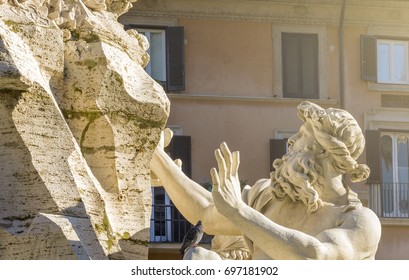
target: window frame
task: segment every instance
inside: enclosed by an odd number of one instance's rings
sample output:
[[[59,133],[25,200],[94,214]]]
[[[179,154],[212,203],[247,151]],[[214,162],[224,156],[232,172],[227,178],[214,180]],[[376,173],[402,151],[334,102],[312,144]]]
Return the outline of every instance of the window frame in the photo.
[[[172,206],[170,198],[166,192],[163,187],[156,186],[151,188],[152,196],[152,210],[150,223],[150,242],[168,242],[172,241],[172,233],[173,233],[172,229],[171,210],[170,212]],[[156,235],[156,222],[158,222],[158,218],[156,220],[154,208],[160,206],[158,207],[163,207],[164,215],[164,227],[162,230],[164,231],[164,235]],[[164,199],[164,205],[156,205],[155,200],[156,195],[159,190],[163,191]]]
[[[381,153],[380,157],[381,165],[381,177],[383,188],[383,195],[382,199],[383,211],[383,215],[393,217],[395,218],[408,217],[408,209],[404,210],[400,210],[400,203],[404,197],[407,203],[409,181],[405,182],[400,181],[399,176],[399,155],[400,155],[398,151],[399,137],[403,136],[409,139],[409,131],[385,130],[379,130],[380,143],[383,136],[389,136],[391,139],[391,148],[392,180],[391,182],[387,181],[382,177],[384,177],[382,153],[382,144],[380,147]],[[386,199],[384,195],[385,192],[390,192]],[[385,210],[385,208],[390,209],[390,211]],[[409,167],[409,163],[407,167]]]
[[[409,68],[409,50],[408,46],[409,44],[409,40],[404,40],[388,39],[376,38],[377,60],[377,83],[384,84],[409,84],[409,72],[408,74]],[[399,44],[404,45],[405,49],[405,77],[404,82],[399,81],[394,79],[395,74],[394,55],[394,46]],[[380,77],[380,50],[379,50],[381,43],[389,46],[389,74],[390,78],[385,80]]]
[[[162,51],[164,62],[164,73],[165,81],[163,82],[158,81],[163,87],[166,92],[177,93],[185,91],[185,64],[184,27],[182,26],[170,25],[172,26],[153,25],[127,24],[124,29],[133,29],[139,32],[148,31],[148,32],[161,31],[165,32],[162,38],[164,43],[162,47]],[[150,53],[150,47],[147,52]]]
[[[379,133],[380,139],[384,136],[388,136],[391,138],[391,142],[392,146],[391,145],[392,154],[391,163],[393,167],[393,181],[391,182],[402,183],[409,183],[409,181],[407,182],[400,182],[399,178],[398,169],[399,165],[398,160],[399,153],[398,152],[398,145],[399,137],[403,136],[408,138],[409,140],[409,131],[393,130],[380,130]],[[381,146],[381,151],[382,149],[382,144]],[[382,181],[384,181],[383,179],[382,177]],[[389,182],[385,182],[383,183],[387,183]],[[382,173],[383,175],[383,170]]]
[[[377,55],[376,51],[377,45],[376,40],[382,39],[382,40],[409,41],[409,33],[407,29],[396,27],[398,28],[383,27],[375,26],[373,27],[368,27],[367,34],[361,34],[361,80],[367,81],[368,85],[368,90],[377,91],[384,91],[409,92],[409,84],[387,83],[381,83],[377,82],[377,72],[376,67],[369,67],[374,69],[372,71],[368,71],[368,67],[372,63],[368,61],[370,56],[374,57],[373,60],[377,61]],[[408,62],[409,60],[409,48],[408,50]]]
[[[402,108],[376,108],[372,111],[365,113],[366,149],[366,162],[369,166],[371,171],[370,176],[367,181],[369,188],[369,206],[380,218],[382,224],[395,225],[395,224],[404,225],[409,225],[408,213],[393,212],[393,214],[384,212],[382,208],[383,198],[381,192],[381,184],[383,184],[381,160],[381,150],[380,145],[381,133],[409,133],[409,123],[405,120],[409,119],[409,110]]]
[[[309,26],[293,25],[289,26],[285,25],[277,25],[273,24],[272,32],[273,42],[274,74],[273,81],[274,79],[274,96],[280,98],[288,98],[283,95],[283,65],[282,56],[283,52],[282,47],[282,33],[312,34],[318,34],[318,91],[319,89],[318,100],[324,100],[328,98],[327,89],[327,46],[326,48],[327,40],[327,32],[326,27],[318,26]]]
[[[150,44],[151,44],[151,38],[152,33],[160,33],[162,41],[162,48],[161,52],[162,54],[162,63],[163,67],[162,71],[162,75],[164,78],[164,80],[155,80],[166,84],[167,80],[166,61],[166,29],[158,28],[138,28],[137,31],[144,34]],[[146,65],[145,70],[152,78],[152,70],[151,59],[150,59],[148,64]],[[151,58],[152,51],[151,46],[151,45],[150,46],[147,51],[147,52]]]

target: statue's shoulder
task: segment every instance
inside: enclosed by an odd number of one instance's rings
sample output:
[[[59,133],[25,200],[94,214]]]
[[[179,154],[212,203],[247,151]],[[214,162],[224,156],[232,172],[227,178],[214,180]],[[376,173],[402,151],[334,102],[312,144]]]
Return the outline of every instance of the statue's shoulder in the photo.
[[[348,235],[351,239],[355,249],[357,253],[364,254],[356,257],[358,259],[371,258],[375,255],[378,245],[380,241],[381,235],[382,230],[380,221],[376,214],[370,209],[363,206],[348,212],[344,213],[345,217],[344,223],[341,227],[348,230]]]
[[[355,209],[351,211],[346,213],[348,218],[346,219],[348,220],[364,227],[376,227],[374,228],[380,227],[380,222],[378,216],[370,209],[364,206]]]
[[[252,187],[248,186],[247,186],[243,189],[242,194],[243,201],[251,207],[257,210],[259,210],[270,201],[273,196],[272,190],[270,186],[271,186],[271,180],[269,179],[259,179]]]

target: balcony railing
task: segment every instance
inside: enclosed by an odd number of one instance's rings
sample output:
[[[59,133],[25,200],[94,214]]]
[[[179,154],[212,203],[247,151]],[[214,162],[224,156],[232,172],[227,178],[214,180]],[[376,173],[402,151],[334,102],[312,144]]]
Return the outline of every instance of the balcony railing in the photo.
[[[409,218],[409,183],[381,183],[377,184],[371,184],[370,193],[370,207],[379,217],[384,218]]]
[[[180,213],[175,206],[171,205],[157,204],[152,206],[152,213],[150,225],[150,243],[181,243],[184,237],[188,231],[192,226]],[[201,243],[210,243],[213,236],[210,236],[204,233]]]

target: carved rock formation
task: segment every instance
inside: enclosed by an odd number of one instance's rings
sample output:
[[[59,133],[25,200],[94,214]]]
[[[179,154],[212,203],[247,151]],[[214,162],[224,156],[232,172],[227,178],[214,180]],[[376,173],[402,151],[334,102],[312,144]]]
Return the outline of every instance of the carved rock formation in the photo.
[[[169,114],[169,102],[162,88],[149,77],[143,69],[149,58],[146,53],[147,41],[135,31],[126,32],[121,24],[117,23],[117,17],[128,9],[133,1],[67,0],[30,0],[26,1],[0,0],[0,259],[147,259],[151,205],[150,178],[149,162]]]

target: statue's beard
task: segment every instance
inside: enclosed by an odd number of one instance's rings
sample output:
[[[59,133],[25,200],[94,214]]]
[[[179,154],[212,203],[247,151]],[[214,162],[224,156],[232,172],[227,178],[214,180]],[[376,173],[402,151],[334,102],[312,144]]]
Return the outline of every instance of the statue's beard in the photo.
[[[290,151],[280,159],[276,159],[273,164],[276,170],[271,173],[272,187],[277,197],[283,198],[287,195],[295,202],[300,201],[307,206],[307,212],[311,213],[316,211],[320,207],[322,203],[317,192],[314,187],[318,187],[318,177],[322,169],[316,162],[316,156],[311,148],[306,147],[301,151]]]

